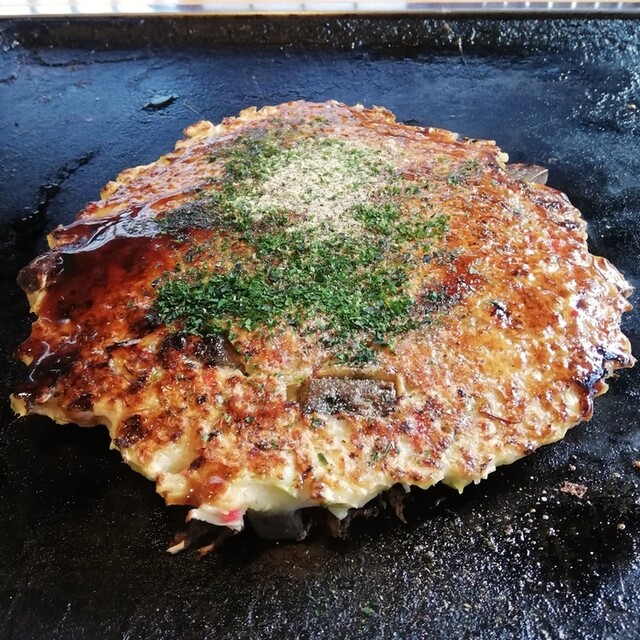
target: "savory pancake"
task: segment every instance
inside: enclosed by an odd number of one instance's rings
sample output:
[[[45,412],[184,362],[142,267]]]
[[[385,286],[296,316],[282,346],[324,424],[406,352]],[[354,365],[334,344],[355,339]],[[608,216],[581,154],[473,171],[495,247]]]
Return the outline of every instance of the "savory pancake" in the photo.
[[[592,398],[608,389],[604,378],[634,362],[619,323],[631,288],[607,260],[588,253],[584,220],[563,194],[536,182],[536,172],[506,165],[507,157],[490,141],[462,139],[448,131],[397,124],[389,110],[298,102],[244,111],[218,125],[202,121],[189,128],[175,150],[149,165],[126,170],[67,227],[59,227],[49,235],[51,250],[22,270],[19,280],[38,319],[18,353],[30,371],[12,398],[14,409],[84,426],[107,425],[114,445],[127,463],[153,481],[168,504],[191,505],[190,517],[239,530],[247,513],[289,514],[306,507],[325,507],[340,518],[393,486],[427,488],[441,481],[458,489],[562,436],[592,414]]]

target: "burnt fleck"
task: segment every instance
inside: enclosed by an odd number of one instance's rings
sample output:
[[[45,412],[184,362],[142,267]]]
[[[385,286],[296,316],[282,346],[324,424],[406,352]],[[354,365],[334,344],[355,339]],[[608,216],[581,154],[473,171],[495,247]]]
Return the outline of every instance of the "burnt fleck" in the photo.
[[[206,460],[204,456],[200,455],[193,460],[189,466],[190,471],[191,470],[196,470],[203,466],[205,464]]]
[[[172,368],[172,359],[175,351],[181,352],[184,351],[187,345],[187,338],[184,334],[174,333],[170,333],[164,337],[157,352],[159,361],[164,368],[168,369]]]
[[[69,410],[78,410],[84,412],[88,412],[93,409],[93,405],[92,394],[88,393],[83,394],[69,404],[68,407]]]
[[[131,446],[145,437],[146,433],[146,429],[143,423],[142,418],[139,414],[134,414],[124,420],[123,424],[119,431],[121,436],[115,438],[114,443],[121,448],[126,448]]]
[[[608,374],[606,363],[610,361],[624,363],[624,356],[610,351],[604,347],[600,347],[596,350],[602,357],[599,364],[593,363],[592,369],[589,373],[578,379],[578,383],[587,390],[590,394],[594,394],[600,391],[604,380]]]
[[[149,377],[147,372],[143,372],[134,379],[130,384],[128,390],[130,394],[141,392],[145,387]]]
[[[576,220],[569,218],[562,219],[554,219],[557,225],[565,229],[570,230],[574,230],[579,228],[580,224]]]

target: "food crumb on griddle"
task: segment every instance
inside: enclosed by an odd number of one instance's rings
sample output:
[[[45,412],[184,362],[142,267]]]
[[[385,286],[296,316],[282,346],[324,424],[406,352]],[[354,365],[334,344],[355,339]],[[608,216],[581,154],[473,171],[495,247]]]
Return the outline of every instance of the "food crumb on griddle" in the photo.
[[[561,492],[569,494],[574,496],[578,498],[583,498],[587,491],[587,487],[584,485],[567,481],[565,481],[563,485],[560,489]]]

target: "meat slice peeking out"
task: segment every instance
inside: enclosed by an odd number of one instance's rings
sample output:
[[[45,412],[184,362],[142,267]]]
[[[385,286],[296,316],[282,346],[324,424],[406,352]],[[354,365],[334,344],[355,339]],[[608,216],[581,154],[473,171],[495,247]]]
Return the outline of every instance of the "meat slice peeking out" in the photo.
[[[317,377],[308,378],[298,389],[297,398],[303,412],[308,414],[314,412],[330,414],[347,413],[356,414],[365,417],[388,416],[396,407],[398,393],[397,384],[391,377],[373,374],[369,377],[361,371],[347,372],[336,371],[333,375],[321,375]]]

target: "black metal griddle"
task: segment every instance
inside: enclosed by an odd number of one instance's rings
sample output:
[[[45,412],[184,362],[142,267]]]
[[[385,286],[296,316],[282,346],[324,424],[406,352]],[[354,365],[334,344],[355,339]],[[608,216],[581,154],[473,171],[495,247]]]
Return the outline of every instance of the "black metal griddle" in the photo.
[[[8,639],[333,638],[640,638],[640,467],[640,366],[613,380],[609,394],[597,400],[593,420],[572,430],[566,439],[496,473],[461,496],[444,488],[415,493],[407,509],[407,525],[387,517],[356,523],[350,540],[333,540],[317,532],[301,543],[261,541],[250,532],[232,538],[216,553],[200,560],[194,551],[172,556],[164,551],[182,522],[184,510],[165,507],[152,484],[130,470],[108,446],[107,430],[60,426],[36,417],[15,421],[5,400],[0,414],[0,637]],[[591,251],[609,257],[637,288],[640,281],[640,23],[632,20],[545,19],[533,20],[427,19],[403,16],[337,17],[311,17],[0,21],[0,216],[2,397],[6,399],[23,370],[9,355],[29,331],[28,308],[14,281],[18,270],[45,248],[44,234],[60,223],[67,223],[121,169],[150,161],[169,150],[185,126],[203,117],[216,121],[245,107],[301,98],[387,106],[403,121],[449,128],[467,136],[495,138],[512,159],[550,167],[550,185],[565,191],[588,219]],[[636,310],[623,319],[637,356],[640,352],[640,313]],[[565,480],[588,487],[583,499],[560,491]]]

